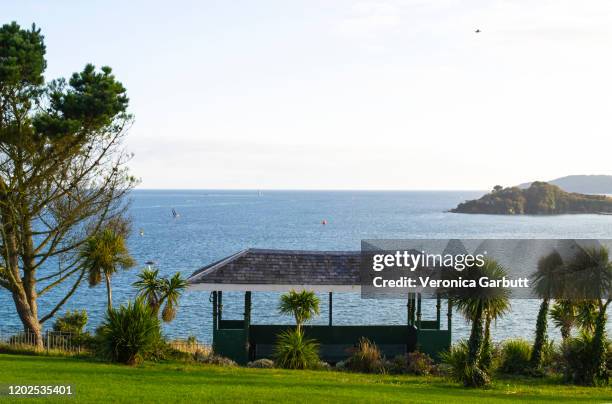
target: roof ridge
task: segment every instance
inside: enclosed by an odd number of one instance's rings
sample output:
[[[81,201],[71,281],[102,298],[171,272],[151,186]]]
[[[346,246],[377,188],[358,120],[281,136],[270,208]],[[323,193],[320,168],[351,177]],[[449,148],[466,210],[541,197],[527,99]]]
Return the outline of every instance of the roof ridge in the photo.
[[[287,254],[301,254],[324,255],[342,255],[353,254],[357,255],[361,254],[361,250],[304,250],[282,249],[276,249],[254,248],[247,249],[248,252],[259,253]]]

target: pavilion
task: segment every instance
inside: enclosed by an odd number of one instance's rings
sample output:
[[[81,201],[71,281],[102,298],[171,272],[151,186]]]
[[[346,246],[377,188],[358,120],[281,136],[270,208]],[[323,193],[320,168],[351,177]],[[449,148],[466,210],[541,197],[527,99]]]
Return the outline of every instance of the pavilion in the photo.
[[[439,352],[449,349],[451,342],[452,307],[447,303],[447,329],[441,329],[441,299],[429,300],[421,299],[421,294],[407,293],[407,323],[403,325],[333,325],[333,292],[349,292],[360,293],[360,270],[361,256],[359,251],[313,251],[246,249],[195,271],[188,279],[190,291],[211,291],[213,324],[213,349],[217,354],[228,357],[241,364],[257,359],[272,357],[275,341],[278,334],[291,326],[251,324],[251,292],[286,292],[292,290],[309,290],[320,293],[329,293],[329,325],[306,325],[304,329],[307,336],[316,339],[320,345],[320,355],[323,360],[333,363],[348,357],[350,348],[355,346],[362,336],[376,343],[384,354],[389,358],[418,349],[437,359]],[[244,291],[244,315],[242,320],[224,320],[223,315],[223,294],[227,291]],[[436,301],[436,317],[433,321],[421,319],[422,301]]]

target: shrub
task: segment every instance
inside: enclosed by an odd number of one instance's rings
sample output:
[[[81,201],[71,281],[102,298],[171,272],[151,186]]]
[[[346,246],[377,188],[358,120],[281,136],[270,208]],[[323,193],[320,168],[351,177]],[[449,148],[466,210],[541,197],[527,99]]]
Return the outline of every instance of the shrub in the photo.
[[[53,325],[53,331],[69,335],[55,336],[53,338],[54,345],[58,345],[59,343],[58,339],[65,338],[67,343],[72,347],[80,347],[89,350],[94,350],[96,346],[96,340],[92,335],[84,331],[88,321],[88,316],[85,310],[77,311],[78,310],[72,311],[68,310],[63,316],[58,318]]]
[[[450,347],[449,351],[441,353],[441,360],[448,368],[449,376],[454,380],[462,383],[470,377],[467,366],[468,350],[467,341],[463,340]]]
[[[274,368],[274,363],[272,360],[268,359],[260,359],[258,360],[252,361],[247,363],[247,367],[252,368]]]
[[[595,376],[593,362],[596,359],[594,351],[593,336],[585,332],[581,332],[579,336],[572,338],[568,338],[563,344],[561,348],[561,353],[563,373],[565,381],[582,385],[593,385],[595,381]]]
[[[88,316],[85,310],[79,311],[72,311],[68,310],[62,317],[57,318],[53,326],[53,330],[59,332],[66,333],[70,333],[75,335],[79,335],[84,333],[84,329],[88,321]]]
[[[288,369],[313,369],[318,367],[320,360],[318,354],[318,344],[313,340],[305,338],[303,331],[296,329],[291,329],[281,333],[278,337],[274,355],[277,366]]]
[[[507,374],[526,374],[529,372],[530,368],[531,344],[527,341],[522,339],[507,340],[502,346],[501,355],[500,371]]]
[[[449,351],[440,354],[443,365],[439,373],[447,373],[449,377],[467,387],[482,386],[489,384],[490,380],[489,369],[483,368],[481,363],[474,366],[468,366],[469,346],[468,341],[462,340],[451,347]],[[496,360],[496,349],[493,347],[491,351],[491,364]]]
[[[366,338],[360,338],[358,345],[353,351],[351,356],[346,360],[345,365],[348,370],[356,372],[369,373],[385,373],[385,364],[381,353],[377,345]]]
[[[386,371],[392,374],[408,374],[407,359],[406,355],[397,355],[391,360],[385,362],[385,367]]]
[[[386,362],[386,368],[390,373],[397,374],[430,375],[438,372],[437,371],[436,366],[431,358],[427,354],[417,351],[402,355],[397,355],[392,361]]]
[[[142,361],[150,354],[157,355],[161,347],[165,345],[161,336],[159,320],[153,314],[151,308],[139,298],[132,302],[121,306],[117,309],[112,308],[108,311],[103,324],[98,330],[102,353],[112,361],[133,365]]]
[[[426,354],[418,351],[407,353],[407,367],[408,373],[416,375],[428,375],[433,373],[435,366],[433,360]]]
[[[238,366],[236,362],[231,359],[212,353],[206,355],[197,355],[196,360],[200,363],[226,367],[233,367]]]

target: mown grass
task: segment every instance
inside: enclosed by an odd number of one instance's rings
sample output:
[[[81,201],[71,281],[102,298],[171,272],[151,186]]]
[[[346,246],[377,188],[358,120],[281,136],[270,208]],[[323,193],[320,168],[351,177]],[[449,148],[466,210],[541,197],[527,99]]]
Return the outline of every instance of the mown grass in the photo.
[[[219,401],[242,402],[400,402],[445,403],[482,401],[495,402],[612,402],[612,388],[591,388],[561,385],[556,379],[534,379],[508,378],[495,381],[491,388],[484,390],[465,389],[441,378],[402,376],[356,374],[328,371],[297,371],[219,367],[177,362],[159,363],[146,363],[137,367],[109,364],[74,358],[44,357],[1,354],[0,359],[0,384],[5,393],[7,384],[69,384],[73,386],[74,395],[69,402],[109,402],[113,403],[132,402],[214,402]],[[32,400],[55,402],[67,400],[55,397],[41,397]],[[0,394],[0,400],[6,400],[8,396]]]

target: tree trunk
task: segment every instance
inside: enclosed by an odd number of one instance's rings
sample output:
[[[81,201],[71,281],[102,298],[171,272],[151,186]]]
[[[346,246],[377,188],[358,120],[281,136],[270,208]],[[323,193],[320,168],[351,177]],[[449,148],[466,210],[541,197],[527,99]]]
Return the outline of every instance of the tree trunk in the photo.
[[[490,332],[490,327],[492,320],[490,315],[486,316],[485,324],[483,342],[481,353],[480,363],[481,367],[484,371],[488,371],[490,369],[492,361],[492,344]]]
[[[595,329],[593,340],[594,347],[593,352],[594,356],[594,368],[595,382],[598,384],[602,384],[607,385],[609,380],[606,359],[606,316],[607,302],[605,305],[600,302],[599,307],[599,312],[596,320]]]
[[[20,249],[17,240],[14,216],[10,210],[4,182],[0,182],[0,206],[2,237],[4,244],[4,258],[10,274],[10,288],[17,312],[24,328],[24,333],[28,334],[32,334],[31,342],[40,350],[44,349],[42,333],[42,328],[38,318],[35,284],[34,274],[25,267],[23,269],[24,275],[22,280],[21,275],[19,253]],[[25,264],[31,264],[30,258]]]
[[[18,291],[12,293],[13,298],[17,312],[24,328],[24,332],[27,336],[31,335],[28,340],[34,344],[38,350],[44,350],[44,345],[41,325],[36,315],[33,314],[29,304],[27,298],[23,292]]]
[[[489,380],[488,375],[479,367],[480,358],[482,350],[483,334],[483,315],[484,311],[482,302],[479,302],[476,312],[472,321],[472,327],[470,337],[468,341],[468,356],[466,366],[466,376],[464,380],[464,385],[467,387],[480,387],[488,384]]]
[[[547,319],[549,304],[549,299],[543,299],[538,314],[536,326],[536,333],[530,361],[532,368],[537,369],[541,368],[543,357],[543,349],[547,339]]]
[[[109,274],[105,274],[105,278],[107,291],[107,302],[108,310],[110,311],[112,308],[112,292],[110,280],[110,276]]]

